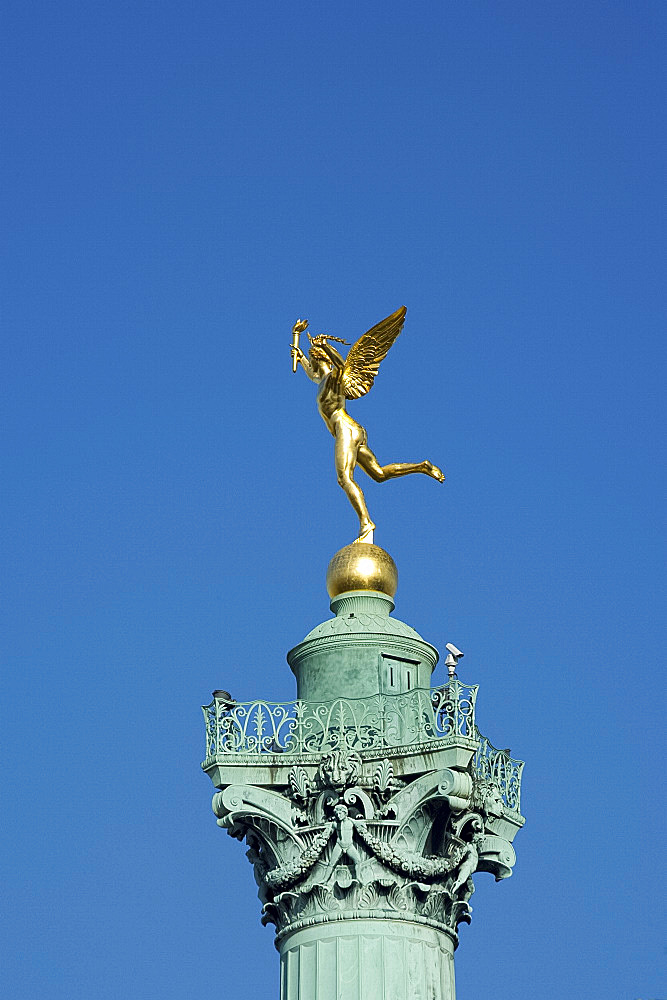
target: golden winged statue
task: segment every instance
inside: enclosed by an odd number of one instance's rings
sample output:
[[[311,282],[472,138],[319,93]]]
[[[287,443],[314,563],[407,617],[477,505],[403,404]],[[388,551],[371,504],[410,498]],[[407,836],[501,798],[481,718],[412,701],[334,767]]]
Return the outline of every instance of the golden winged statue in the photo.
[[[362,335],[352,347],[345,360],[331,342],[348,343],[340,338],[322,334],[312,337],[308,334],[310,345],[307,357],[299,347],[299,335],[308,328],[308,320],[298,320],[293,328],[292,357],[294,372],[299,362],[309,378],[318,384],[317,399],[318,410],[335,441],[335,465],[338,482],[348,497],[360,520],[360,530],[356,542],[372,543],[375,526],[369,515],[363,492],[354,479],[354,470],[358,464],[376,483],[414,473],[423,473],[443,483],[445,478],[441,470],[427,460],[416,463],[392,463],[382,467],[368,445],[366,430],[346,412],[346,400],[359,398],[369,391],[379,370],[379,366],[403,328],[407,307],[402,307]]]

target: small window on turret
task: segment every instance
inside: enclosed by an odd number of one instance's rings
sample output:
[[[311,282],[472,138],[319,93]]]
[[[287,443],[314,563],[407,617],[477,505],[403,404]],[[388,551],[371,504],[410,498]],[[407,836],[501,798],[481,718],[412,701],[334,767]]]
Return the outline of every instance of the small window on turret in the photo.
[[[380,655],[380,690],[390,690],[393,694],[401,694],[416,689],[412,679],[417,678],[416,684],[418,688],[419,662],[383,652]]]

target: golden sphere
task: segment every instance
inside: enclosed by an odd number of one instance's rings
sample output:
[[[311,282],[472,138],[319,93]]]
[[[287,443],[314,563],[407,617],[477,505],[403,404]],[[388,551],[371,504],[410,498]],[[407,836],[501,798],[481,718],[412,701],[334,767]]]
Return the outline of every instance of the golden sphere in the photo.
[[[363,543],[354,543],[344,547],[336,553],[330,562],[327,571],[326,583],[329,596],[332,599],[345,592],[367,590],[380,592],[393,598],[396,592],[398,580],[398,571],[393,559],[385,550],[373,544]]]

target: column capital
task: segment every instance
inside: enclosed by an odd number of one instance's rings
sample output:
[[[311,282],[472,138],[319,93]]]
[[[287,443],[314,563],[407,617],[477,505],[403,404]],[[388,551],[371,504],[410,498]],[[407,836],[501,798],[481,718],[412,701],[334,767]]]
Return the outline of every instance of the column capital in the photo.
[[[480,870],[492,872],[498,880],[511,874],[516,855],[507,837],[514,824],[507,824],[500,791],[492,780],[449,768],[429,771],[410,779],[396,777],[391,760],[378,761],[372,773],[362,767],[360,755],[340,748],[324,755],[315,774],[296,763],[289,769],[288,786],[279,791],[247,783],[231,785],[213,796],[213,808],[219,824],[237,839],[246,841],[263,908],[262,922],[275,925],[277,945],[296,931],[335,921],[372,918],[426,925],[445,934],[456,944],[458,923],[470,921],[473,872]]]

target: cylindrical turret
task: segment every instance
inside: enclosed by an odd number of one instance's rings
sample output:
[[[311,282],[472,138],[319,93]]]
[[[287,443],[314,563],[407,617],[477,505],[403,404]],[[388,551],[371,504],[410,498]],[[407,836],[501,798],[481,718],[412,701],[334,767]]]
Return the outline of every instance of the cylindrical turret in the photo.
[[[328,566],[327,584],[335,617],[320,624],[287,654],[287,660],[297,679],[297,699],[305,701],[324,702],[339,698],[366,698],[381,694],[402,694],[418,688],[429,688],[439,652],[408,625],[390,616],[397,582],[397,570],[390,555],[376,545],[354,543],[339,551]]]

